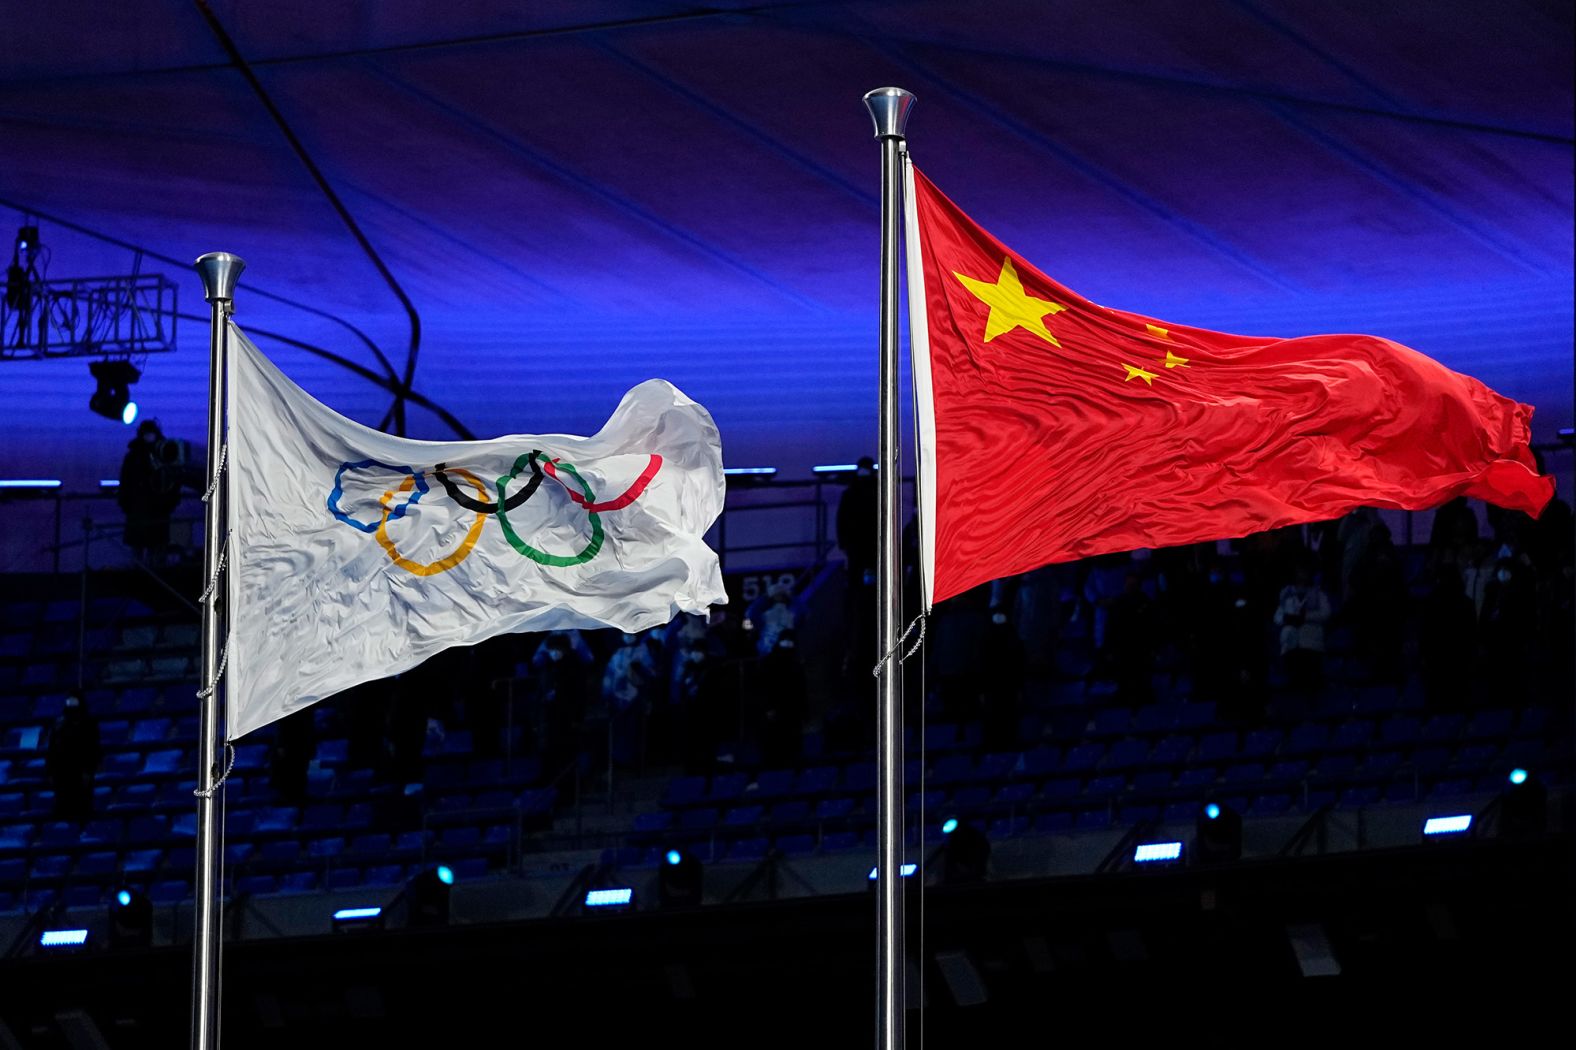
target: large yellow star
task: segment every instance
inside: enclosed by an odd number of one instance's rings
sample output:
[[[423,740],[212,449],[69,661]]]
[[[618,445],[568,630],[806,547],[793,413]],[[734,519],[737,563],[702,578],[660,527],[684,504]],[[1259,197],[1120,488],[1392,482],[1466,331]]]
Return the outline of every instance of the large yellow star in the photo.
[[[991,308],[983,337],[987,343],[997,336],[1021,327],[1039,336],[1055,346],[1060,347],[1060,343],[1046,327],[1042,319],[1066,309],[1063,305],[1034,297],[1026,293],[1010,259],[1004,257],[999,277],[993,284],[954,272],[954,276],[974,295]]]

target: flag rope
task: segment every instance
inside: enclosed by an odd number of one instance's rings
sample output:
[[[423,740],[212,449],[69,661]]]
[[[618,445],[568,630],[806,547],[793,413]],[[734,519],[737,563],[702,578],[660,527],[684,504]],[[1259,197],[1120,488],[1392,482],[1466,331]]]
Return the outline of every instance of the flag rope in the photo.
[[[209,485],[201,498],[202,502],[208,503],[218,487],[220,480],[224,473],[228,448],[228,444],[220,446],[219,460]]]
[[[234,768],[235,756],[235,749],[231,743],[226,742],[224,746],[226,753],[226,765],[220,776],[209,789],[194,789],[193,795],[200,798],[212,798],[224,784]]]
[[[927,620],[927,614],[922,612],[910,623],[903,633],[872,669],[872,677],[880,677],[884,667],[907,640],[917,625],[920,633],[912,646],[897,660],[898,664],[902,664],[919,649],[924,640]]]

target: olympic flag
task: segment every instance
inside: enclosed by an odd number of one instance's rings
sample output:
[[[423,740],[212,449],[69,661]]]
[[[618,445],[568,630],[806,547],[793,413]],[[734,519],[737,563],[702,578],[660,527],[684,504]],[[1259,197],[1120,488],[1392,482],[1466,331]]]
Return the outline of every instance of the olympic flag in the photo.
[[[386,435],[343,418],[290,381],[232,323],[229,389],[227,722],[230,740],[351,686],[408,670],[439,651],[509,632],[609,626],[634,632],[726,602],[718,559],[701,538],[722,510],[724,490],[719,433],[708,412],[664,380],[649,380],[628,391],[601,432],[591,437],[514,435],[489,441],[425,442]]]

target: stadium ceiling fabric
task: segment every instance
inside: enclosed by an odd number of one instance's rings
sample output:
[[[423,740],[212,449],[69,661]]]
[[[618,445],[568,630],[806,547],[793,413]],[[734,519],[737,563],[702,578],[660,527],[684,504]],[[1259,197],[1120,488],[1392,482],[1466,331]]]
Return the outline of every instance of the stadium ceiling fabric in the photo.
[[[927,172],[975,218],[1094,300],[1215,329],[1280,335],[1365,330],[1406,342],[1538,408],[1537,437],[1570,425],[1572,300],[1572,7],[1556,0],[1280,3],[1222,0],[687,4],[604,0],[251,4],[212,0],[212,14],[413,304],[423,324],[414,385],[481,434],[594,428],[633,382],[662,375],[715,411],[729,464],[796,468],[864,453],[874,442],[878,155],[859,96],[889,82],[917,93],[910,145]],[[36,209],[54,278],[131,272],[134,253],[66,228],[64,221],[177,260],[224,249],[246,258],[237,316],[290,375],[337,410],[375,425],[390,396],[361,377],[262,333],[277,332],[375,366],[361,331],[400,369],[410,348],[409,320],[192,0],[9,5],[0,44],[0,191],[9,220]],[[0,474],[95,478],[112,473],[127,430],[88,413],[85,362],[0,362]],[[204,325],[183,321],[177,353],[151,357],[133,396],[173,434],[201,437],[206,365]],[[206,310],[191,271],[147,256],[139,264],[180,281],[183,313]],[[449,436],[435,415],[412,408],[411,436]],[[268,290],[329,317],[253,294]]]

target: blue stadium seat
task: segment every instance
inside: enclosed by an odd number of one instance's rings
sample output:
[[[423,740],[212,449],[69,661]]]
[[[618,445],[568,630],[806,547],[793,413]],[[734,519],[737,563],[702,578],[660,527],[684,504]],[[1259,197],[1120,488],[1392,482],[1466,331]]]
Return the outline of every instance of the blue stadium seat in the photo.
[[[937,787],[945,787],[969,780],[974,772],[974,760],[972,755],[962,752],[945,755],[939,760],[927,778],[927,784]]]
[[[793,793],[796,774],[791,770],[765,770],[759,774],[753,786],[746,789],[746,794],[753,801],[768,801],[789,796]]]
[[[739,840],[734,842],[729,846],[724,858],[729,861],[758,861],[764,858],[770,846],[769,839],[762,837],[753,837]]]
[[[29,872],[29,865],[25,859],[18,858],[7,860],[0,860],[0,885],[19,886],[27,880]]]
[[[1172,774],[1167,770],[1145,770],[1136,774],[1133,779],[1133,790],[1135,795],[1144,798],[1152,798],[1168,794],[1172,786]]]
[[[405,881],[405,870],[403,865],[395,864],[386,864],[366,868],[361,879],[364,885],[381,887],[399,885]]]
[[[1442,771],[1448,764],[1450,760],[1450,749],[1442,746],[1419,747],[1411,755],[1411,766],[1416,773],[1427,775]]]
[[[239,896],[250,896],[272,894],[278,889],[278,877],[271,875],[246,875],[235,878],[235,893]]]
[[[179,749],[166,749],[147,753],[142,768],[142,776],[159,776],[167,774],[178,774],[186,771],[183,751]]]
[[[991,804],[993,809],[999,812],[1020,810],[1028,806],[1033,799],[1035,792],[1034,784],[1022,782],[1004,784],[996,792]]]
[[[859,795],[875,791],[877,782],[877,765],[873,762],[855,762],[844,767],[843,778],[844,790],[851,794]]]
[[[1379,801],[1382,796],[1380,788],[1372,785],[1365,785],[1346,788],[1339,794],[1338,805],[1342,808],[1359,808],[1375,804]]]
[[[1499,745],[1494,743],[1463,744],[1457,751],[1451,765],[1452,770],[1471,773],[1478,773],[1496,764],[1501,752]]]
[[[1294,727],[1283,744],[1282,753],[1288,756],[1305,756],[1319,753],[1329,749],[1330,741],[1330,729],[1321,723],[1311,723]]]
[[[162,743],[169,738],[172,725],[172,719],[165,717],[142,718],[132,724],[130,742],[141,744],[154,743]]]
[[[708,807],[704,807],[684,811],[679,814],[678,827],[681,831],[692,832],[709,832],[716,827],[718,820],[718,810]]]
[[[1102,764],[1103,769],[1120,770],[1131,769],[1144,764],[1150,753],[1150,742],[1140,738],[1126,738],[1112,744]]]
[[[1097,743],[1085,743],[1071,748],[1064,757],[1061,766],[1062,770],[1069,773],[1078,772],[1086,772],[1095,768],[1102,758],[1104,753],[1104,746]]]
[[[251,863],[255,866],[274,868],[286,867],[296,863],[300,850],[299,842],[293,840],[280,840],[263,843],[257,850]]]
[[[970,785],[957,791],[953,798],[951,805],[956,812],[966,815],[976,815],[984,811],[990,803],[991,789],[988,785]]]
[[[83,844],[118,844],[125,829],[120,819],[110,818],[93,820],[84,825],[81,832],[81,840]]]
[[[751,828],[761,821],[764,813],[764,807],[760,805],[738,806],[727,810],[722,821],[722,827],[731,830]]]
[[[1156,821],[1160,819],[1161,811],[1160,805],[1156,803],[1132,803],[1120,806],[1118,812],[1118,819],[1121,824],[1130,825],[1148,821]]]
[[[390,850],[390,855],[408,859],[412,859],[420,855],[430,838],[430,833],[421,831],[405,831],[397,834]]]
[[[809,834],[796,834],[779,837],[776,841],[776,847],[784,856],[803,856],[814,852],[816,848],[816,842],[814,836]]]
[[[1500,739],[1508,737],[1513,733],[1516,721],[1515,712],[1507,709],[1493,709],[1477,712],[1467,726],[1465,732],[1466,737],[1476,740],[1493,739]]]
[[[386,833],[370,833],[356,836],[348,843],[347,854],[360,858],[381,856],[390,853],[392,849],[392,836]]]
[[[353,867],[345,867],[343,868],[336,868],[328,872],[324,881],[324,888],[330,892],[350,889],[362,884],[362,874],[361,869]]]
[[[244,842],[228,842],[225,847],[225,862],[227,866],[236,867],[245,864],[251,857],[255,851],[255,844]]]
[[[1070,812],[1060,811],[1038,814],[1033,820],[1033,828],[1036,832],[1051,833],[1066,831],[1073,828],[1073,816]]]
[[[67,822],[53,822],[43,826],[38,837],[39,846],[47,848],[70,848],[76,846],[80,840],[79,831],[77,825]]]
[[[281,807],[264,807],[257,810],[254,822],[254,830],[261,834],[297,831],[300,825],[299,810],[291,805]]]
[[[243,744],[235,747],[234,752],[234,769],[242,773],[259,772],[264,771],[267,761],[267,744]]]
[[[149,891],[148,895],[150,902],[157,905],[162,904],[176,904],[192,896],[190,883],[183,879],[171,879],[156,883]]]
[[[795,788],[795,794],[806,797],[814,797],[829,794],[836,791],[839,774],[838,767],[823,766],[806,769],[799,775]]]
[[[1265,774],[1265,784],[1281,787],[1288,787],[1301,783],[1308,774],[1309,764],[1306,760],[1287,760],[1274,763]]]
[[[948,723],[935,723],[925,727],[925,744],[927,750],[936,751],[944,751],[956,748],[960,746],[958,725]],[[911,742],[906,749],[912,750],[913,746]]]
[[[840,798],[823,798],[817,804],[815,814],[817,821],[835,823],[845,821],[851,816],[856,804],[856,799],[842,797]]]
[[[1255,786],[1263,780],[1265,773],[1264,767],[1258,763],[1241,763],[1228,767],[1224,772],[1221,779],[1222,785],[1228,790],[1241,788],[1247,786]]]
[[[34,826],[31,822],[11,824],[0,826],[0,851],[17,851],[24,850],[31,846],[34,833]]]
[[[487,860],[483,857],[460,858],[450,865],[455,875],[457,880],[467,880],[484,877],[488,874]]]
[[[1133,716],[1132,732],[1150,735],[1169,732],[1176,728],[1177,713],[1174,707],[1163,705],[1149,705],[1138,709]]]
[[[858,832],[852,831],[840,831],[836,832],[828,832],[822,837],[821,846],[824,851],[833,851],[848,850],[856,848],[860,845],[860,836]]]
[[[1181,704],[1177,710],[1176,728],[1186,731],[1196,731],[1213,724],[1217,720],[1216,704],[1211,701]]]
[[[703,798],[706,803],[714,806],[730,804],[742,799],[750,779],[747,774],[733,773],[714,776],[710,789]]]
[[[996,818],[991,821],[986,829],[988,838],[993,839],[1005,839],[1026,833],[1030,826],[1030,819],[1026,816]]]
[[[436,848],[445,852],[474,850],[482,845],[482,828],[474,826],[456,826],[442,829],[436,843]]]
[[[119,870],[119,856],[116,852],[102,851],[86,854],[80,857],[75,867],[74,878],[91,881],[96,880],[101,883],[109,881]]]
[[[101,904],[106,894],[106,890],[104,886],[75,884],[65,888],[63,898],[65,908],[96,908]]]
[[[64,855],[51,855],[34,858],[29,874],[30,881],[58,882],[64,879],[71,864],[71,857]]]
[[[1065,779],[1045,780],[1040,789],[1041,796],[1048,805],[1068,805],[1080,795],[1081,785],[1077,780]]]
[[[1106,798],[1121,794],[1126,790],[1127,784],[1125,776],[1119,774],[1098,777],[1089,781],[1085,788],[1084,794],[1090,798],[1097,799]]]
[[[1127,735],[1132,719],[1129,711],[1123,708],[1105,708],[1096,711],[1089,725],[1088,734],[1092,737],[1119,737]]]
[[[810,804],[804,800],[791,800],[776,804],[770,809],[769,822],[777,828],[801,826],[808,823],[811,818]]]
[[[1060,772],[1060,753],[1055,747],[1040,747],[1024,752],[1023,761],[1018,774],[1027,779],[1038,780],[1055,775]]]
[[[672,827],[673,817],[671,813],[663,811],[652,811],[635,814],[632,823],[632,830],[637,833],[651,834],[666,831]]]
[[[306,893],[315,892],[318,888],[319,878],[316,872],[294,872],[281,877],[278,888],[278,893]]]
[[[1165,823],[1181,823],[1194,821],[1198,815],[1199,805],[1196,801],[1178,801],[1166,804],[1162,813],[1162,818]]]
[[[1255,797],[1248,807],[1247,814],[1251,816],[1275,816],[1283,814],[1289,811],[1292,805],[1292,799],[1289,794],[1281,793],[1272,793]]]
[[[1111,812],[1106,808],[1081,810],[1075,818],[1074,827],[1079,830],[1095,830],[1109,828],[1112,824]]]
[[[307,855],[314,859],[327,859],[337,857],[345,851],[345,841],[341,836],[311,839],[307,844]]]
[[[122,857],[122,872],[129,878],[135,877],[145,879],[157,871],[163,858],[163,851],[156,849],[131,850]]]
[[[1176,734],[1161,738],[1157,743],[1145,762],[1146,765],[1154,766],[1175,767],[1184,763],[1194,748],[1194,738],[1188,735]]]
[[[1466,721],[1465,715],[1458,713],[1442,713],[1431,716],[1423,725],[1419,736],[1423,742],[1439,744],[1452,742],[1463,733]]]
[[[128,843],[153,842],[162,841],[170,836],[170,819],[165,815],[147,814],[130,818],[127,827],[126,839]]]
[[[975,768],[972,779],[976,782],[997,784],[1008,779],[1019,766],[1022,755],[1016,752],[992,752],[981,756]]]
[[[1236,731],[1220,731],[1207,734],[1201,738],[1198,747],[1197,760],[1202,763],[1221,763],[1236,757],[1238,740]]]
[[[1239,752],[1240,756],[1245,759],[1264,759],[1272,757],[1281,744],[1284,734],[1279,730],[1273,729],[1253,730],[1246,734]]]

